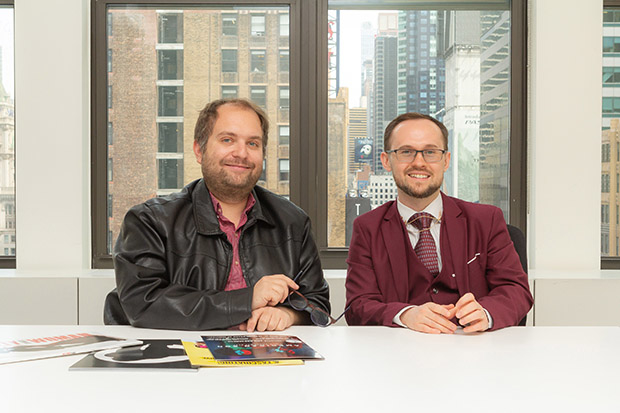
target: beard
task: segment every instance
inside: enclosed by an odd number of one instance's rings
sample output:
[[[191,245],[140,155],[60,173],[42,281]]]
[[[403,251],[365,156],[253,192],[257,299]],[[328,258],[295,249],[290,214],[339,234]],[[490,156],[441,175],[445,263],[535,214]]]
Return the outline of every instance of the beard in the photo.
[[[440,189],[443,182],[443,176],[439,179],[434,180],[432,174],[429,180],[428,185],[420,188],[416,188],[406,182],[406,178],[403,178],[399,175],[393,174],[394,180],[397,187],[407,195],[413,198],[422,199],[427,198],[431,196],[436,193]],[[408,171],[404,173],[405,177],[406,175],[414,171]]]
[[[258,166],[250,162],[236,162],[224,159],[216,163],[204,158],[201,166],[202,174],[207,187],[213,194],[218,199],[225,202],[239,202],[246,199],[258,181],[262,172],[262,163]],[[250,168],[246,174],[242,175],[236,175],[225,169],[225,162],[231,164],[242,165]]]

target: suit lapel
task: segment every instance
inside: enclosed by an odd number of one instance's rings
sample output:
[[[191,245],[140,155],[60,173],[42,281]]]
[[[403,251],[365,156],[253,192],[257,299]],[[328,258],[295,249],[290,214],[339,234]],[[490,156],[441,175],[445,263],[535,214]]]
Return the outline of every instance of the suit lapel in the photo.
[[[404,234],[402,220],[398,212],[396,201],[393,202],[385,216],[381,228],[381,232],[388,258],[390,262],[391,271],[398,301],[403,302],[408,302],[409,282],[408,268],[406,254],[407,254],[405,241],[406,241]]]
[[[442,247],[442,258],[447,259],[451,259],[454,273],[456,274],[456,280],[458,289],[461,296],[470,291],[467,267],[467,253],[468,249],[467,244],[467,231],[466,220],[460,208],[452,198],[442,193],[443,211],[441,230],[441,239],[447,239],[449,251],[449,255],[444,255]]]

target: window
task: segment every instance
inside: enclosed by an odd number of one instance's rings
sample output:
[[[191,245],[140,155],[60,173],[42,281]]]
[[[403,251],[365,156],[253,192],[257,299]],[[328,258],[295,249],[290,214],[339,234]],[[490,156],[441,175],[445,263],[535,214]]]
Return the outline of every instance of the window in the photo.
[[[620,67],[603,67],[603,85],[604,87],[609,86],[612,84],[611,86],[616,83],[620,83]]]
[[[183,50],[158,50],[158,79],[164,80],[183,79]]]
[[[163,153],[183,153],[183,123],[175,123],[163,122],[158,124],[158,152]]]
[[[237,72],[237,50],[228,49],[224,49],[222,52],[222,72]]]
[[[108,210],[108,215],[109,217],[113,217],[113,197],[110,193],[108,196],[108,202],[107,206]]]
[[[265,50],[251,50],[251,71],[255,73],[264,73],[266,70],[266,55]]]
[[[258,15],[253,15],[255,14],[251,15],[251,35],[254,36],[261,37],[265,36],[265,16],[264,14]]]
[[[183,187],[183,159],[158,159],[158,189],[178,190]]]
[[[93,128],[93,147],[97,146],[98,162],[106,165],[93,196],[93,205],[109,205],[102,208],[94,208],[93,259],[95,267],[111,265],[110,254],[125,214],[130,207],[151,197],[175,192],[201,175],[200,166],[195,162],[192,148],[194,127],[198,112],[209,101],[220,98],[250,98],[266,110],[271,122],[270,140],[266,153],[266,166],[260,184],[284,197],[289,195],[289,181],[279,181],[278,158],[289,158],[289,152],[280,150],[278,143],[278,126],[289,126],[289,113],[279,110],[279,87],[289,87],[290,71],[279,72],[279,65],[289,68],[289,36],[268,36],[267,33],[284,34],[285,29],[280,26],[281,16],[288,16],[290,4],[261,6],[258,2],[241,6],[225,0],[221,10],[196,0],[168,5],[159,2],[156,6],[146,0],[138,0],[121,4],[115,0],[103,0],[92,3],[97,16],[93,20],[93,31],[103,23],[106,30],[105,36],[95,35],[93,54],[103,53],[103,68],[96,62],[93,67],[93,78],[101,100],[92,117],[103,120],[105,141],[101,142],[100,130]],[[108,72],[109,61],[113,62],[113,73],[102,78],[94,73]],[[273,65],[275,79],[268,78],[268,63]],[[218,39],[210,44],[204,39]]]
[[[226,99],[237,98],[238,96],[238,87],[236,86],[222,86],[222,93],[221,97]]]
[[[601,182],[602,192],[605,193],[609,193],[610,187],[610,178],[609,174],[605,173],[606,174],[603,174],[601,178]]]
[[[289,51],[287,50],[280,50],[279,55],[279,67],[278,65],[279,72],[289,72]]]
[[[289,159],[280,159],[279,162],[279,180],[282,181],[289,181],[289,180],[290,174],[289,176],[290,170],[289,163]]]
[[[264,182],[268,179],[266,177],[267,175],[267,164],[266,159],[263,159],[263,170],[259,179],[259,182]]]
[[[608,143],[606,143],[602,145],[602,162],[609,162],[610,160],[610,144]]]
[[[603,97],[603,114],[612,114],[616,116],[620,111],[620,97]],[[606,89],[605,92],[607,91]]]
[[[448,194],[468,201],[492,204],[501,208],[507,221],[517,225],[517,205],[511,202],[509,185],[512,167],[520,168],[522,160],[513,157],[511,138],[515,121],[511,116],[513,93],[524,93],[512,90],[511,73],[513,66],[511,44],[515,24],[511,10],[486,10],[480,2],[465,12],[444,6],[431,11],[418,8],[382,10],[378,1],[376,10],[328,10],[328,19],[337,20],[340,33],[360,33],[364,24],[371,27],[371,41],[360,45],[357,37],[335,35],[328,45],[333,53],[340,53],[339,67],[329,67],[328,104],[328,191],[330,195],[327,207],[328,226],[327,247],[346,247],[354,216],[347,216],[347,202],[354,198],[366,204],[369,209],[393,198],[393,192],[387,190],[377,198],[366,198],[364,186],[367,180],[380,182],[393,189],[391,175],[384,170],[380,160],[383,149],[383,133],[387,124],[398,115],[407,112],[427,113],[443,122],[449,131],[449,150],[452,156],[450,167],[444,176],[443,190]],[[361,63],[366,58],[373,60],[374,82],[366,88],[361,88]],[[360,159],[352,142],[358,139],[367,139],[373,155],[371,159]],[[477,70],[475,75],[458,70],[464,59],[471,59],[471,49],[477,49],[473,63]],[[352,128],[354,111],[360,111],[360,128]],[[469,103],[456,102],[468,95]],[[348,121],[348,129],[338,126]],[[518,217],[524,225],[526,219],[522,215]],[[365,47],[367,56],[361,56]],[[347,163],[338,162],[345,157]]]
[[[616,53],[620,52],[620,37],[604,37],[603,40],[603,53]]]
[[[108,145],[112,145],[113,143],[113,124],[112,122],[108,122],[107,133],[107,141]]]
[[[159,26],[157,31],[159,43],[183,43],[183,15],[180,13],[158,13]]]
[[[258,105],[264,109],[266,106],[267,101],[266,94],[266,87],[260,86],[254,86],[250,88],[250,99]]]
[[[228,36],[237,36],[237,14],[222,14],[222,34]]]
[[[279,145],[289,145],[290,141],[290,129],[288,125],[284,126],[285,125],[281,125],[280,127],[279,125],[279,132],[278,137],[279,135],[279,139],[278,141]]]
[[[284,14],[280,14],[279,17],[279,35],[288,37],[289,35],[289,15],[290,14],[286,13]]]
[[[290,92],[288,87],[280,87],[279,90],[279,105],[280,109],[289,109],[290,103],[289,96]]]
[[[601,222],[604,224],[609,224],[609,205],[603,204],[605,205],[601,205]]]
[[[183,88],[175,86],[162,86],[158,88],[159,95],[158,116],[183,116]]]
[[[445,177],[448,193],[470,200],[500,205],[510,223],[524,228],[526,199],[524,122],[526,89],[522,82],[525,16],[524,1],[514,0],[510,10],[500,8],[509,3],[490,0],[458,3],[459,10],[476,7],[463,22],[450,7],[454,2],[416,2],[414,10],[395,10],[402,3],[365,1],[355,5],[347,0],[317,0],[316,7],[306,7],[303,1],[267,3],[251,0],[240,3],[228,0],[207,4],[197,0],[166,3],[143,0],[99,0],[92,3],[93,102],[92,143],[94,165],[105,165],[107,157],[113,158],[114,182],[108,185],[106,167],[93,168],[93,260],[95,266],[111,266],[110,251],[127,208],[156,195],[170,193],[202,175],[191,151],[193,130],[198,111],[206,102],[222,97],[247,97],[265,109],[272,125],[260,185],[290,199],[309,212],[324,268],[344,268],[347,242],[346,235],[354,217],[347,215],[347,202],[361,200],[368,209],[395,196],[394,184],[374,166],[381,152],[379,134],[398,111],[431,110],[449,125],[451,136],[461,136],[457,173]],[[449,71],[448,41],[460,42],[460,32],[477,37],[478,48],[455,47],[450,52],[476,50],[480,72],[477,89],[446,90],[446,83],[467,87]],[[472,114],[464,108],[446,108],[455,94],[479,97]],[[428,58],[421,57],[422,45],[415,45],[409,57],[411,42],[400,48],[400,36],[426,36]],[[399,28],[399,13],[413,16],[411,27]],[[112,51],[113,75],[106,76],[108,50]],[[114,195],[109,217],[104,206],[108,195]],[[384,31],[379,32],[379,13],[386,14]],[[359,143],[370,156],[362,157],[355,155]],[[108,122],[113,124],[111,144],[106,138]],[[437,5],[437,10],[422,10],[426,4]],[[106,103],[114,95],[114,107],[108,109]],[[354,58],[347,53],[360,50]]]

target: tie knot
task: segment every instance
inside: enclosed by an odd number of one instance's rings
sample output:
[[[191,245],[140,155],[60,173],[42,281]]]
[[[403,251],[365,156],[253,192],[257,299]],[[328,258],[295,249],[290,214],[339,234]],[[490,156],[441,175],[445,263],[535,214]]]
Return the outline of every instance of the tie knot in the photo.
[[[423,212],[421,213],[417,213],[410,217],[408,223],[413,225],[419,230],[425,230],[429,229],[434,219],[432,215],[428,213]]]

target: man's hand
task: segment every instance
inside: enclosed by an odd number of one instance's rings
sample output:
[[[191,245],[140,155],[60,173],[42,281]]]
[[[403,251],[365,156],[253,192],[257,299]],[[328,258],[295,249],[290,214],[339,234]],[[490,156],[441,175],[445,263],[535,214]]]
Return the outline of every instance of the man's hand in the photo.
[[[457,302],[455,306],[456,313],[456,317],[464,328],[463,331],[468,333],[473,332],[484,331],[488,329],[489,323],[486,313],[483,308],[476,300],[472,293],[465,293]]]
[[[410,308],[403,313],[400,317],[401,321],[409,328],[416,331],[435,334],[446,333],[451,334],[457,329],[456,325],[450,321],[454,316],[456,307],[452,304],[446,305],[442,305],[431,302],[429,302],[422,305]]]
[[[268,306],[275,306],[280,303],[284,302],[290,293],[289,289],[297,290],[299,287],[292,279],[282,274],[263,276],[254,286],[252,301],[252,310],[254,310]]]
[[[286,307],[263,307],[252,311],[251,317],[244,323],[239,326],[239,330],[247,330],[247,332],[260,331],[281,331],[293,325],[297,319],[297,313],[296,311]]]

